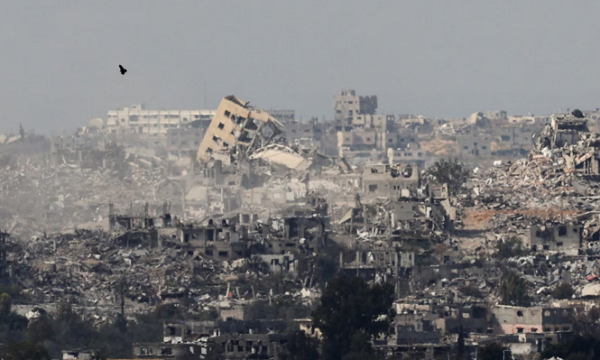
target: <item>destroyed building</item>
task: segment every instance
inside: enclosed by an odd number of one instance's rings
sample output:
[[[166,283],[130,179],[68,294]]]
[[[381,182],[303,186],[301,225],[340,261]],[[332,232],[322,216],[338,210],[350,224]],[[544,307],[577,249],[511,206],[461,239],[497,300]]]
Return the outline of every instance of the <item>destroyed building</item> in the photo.
[[[378,283],[388,283],[397,285],[399,279],[408,277],[415,264],[415,253],[411,251],[402,251],[392,247],[386,248],[362,250],[356,251],[355,258],[347,262],[341,253],[339,266],[342,272],[349,276],[359,276],[368,281],[374,281]]]
[[[431,158],[426,151],[418,149],[398,149],[388,148],[387,153],[387,157],[390,165],[399,164],[414,164],[421,169],[426,167],[427,160]]]
[[[395,324],[396,344],[400,345],[419,344],[438,344],[441,340],[441,332],[436,329],[436,314],[421,314],[411,311],[396,315]]]
[[[431,199],[405,198],[401,198],[393,204],[393,209],[391,213],[391,222],[395,228],[405,230],[423,230],[438,231],[443,230],[448,231],[452,229],[452,222],[444,206],[440,201]]]
[[[284,126],[265,111],[251,106],[246,102],[234,96],[228,96],[223,98],[210,124],[198,149],[197,157],[199,161],[205,162],[211,159],[221,160],[225,164],[230,164],[233,159],[245,159],[256,149],[269,144],[283,131]]]
[[[373,129],[361,129],[353,130],[345,132],[339,131],[337,134],[337,141],[339,149],[347,149],[351,151],[362,151],[367,150],[376,149],[377,145],[377,132]]]
[[[557,252],[563,253],[567,255],[577,255],[581,247],[582,239],[582,227],[578,224],[557,224],[548,223],[544,224],[532,224],[526,240],[526,246],[534,252],[540,251]]]
[[[503,306],[499,305],[491,309],[494,316],[493,325],[494,334],[540,333],[569,332],[573,330],[574,314],[574,310],[569,308],[531,307],[525,307]]]
[[[222,359],[226,360],[245,359],[277,359],[283,351],[288,336],[284,334],[240,334],[230,333],[214,337],[208,338],[204,346],[207,348],[207,359]]]
[[[585,133],[589,132],[587,125],[587,119],[576,117],[570,114],[559,114],[552,116],[550,124],[548,124],[544,127],[537,140],[537,145],[538,149],[549,148],[560,148],[566,145],[573,145],[578,142],[580,133]]]
[[[181,343],[187,343],[195,340],[201,336],[213,336],[218,334],[219,327],[216,321],[184,320],[186,321],[174,322],[165,322],[163,326],[163,342],[166,343],[176,344]]]
[[[363,123],[362,118],[368,115],[374,115],[377,108],[377,96],[357,96],[355,90],[343,90],[341,95],[335,97],[334,105],[335,117],[335,129],[338,131],[349,131],[353,129],[354,125],[359,122]]]
[[[196,250],[209,257],[213,257],[216,261],[233,260],[247,256],[248,246],[248,229],[244,226],[231,225],[224,219],[221,224],[214,224],[211,219],[208,226],[190,224],[179,226],[177,230],[177,236],[180,242],[187,245],[193,254]]]
[[[101,141],[80,153],[85,143],[69,142],[40,162],[23,158],[0,167],[3,229],[20,237],[0,233],[0,275],[10,273],[12,281],[23,286],[27,299],[50,306],[69,296],[78,310],[100,325],[109,323],[120,309],[114,285],[124,278],[130,285],[124,306],[128,320],[159,305],[181,310],[182,320],[165,320],[163,342],[133,344],[133,356],[148,359],[218,359],[277,358],[288,341],[288,330],[305,329],[311,336],[320,337],[310,318],[297,321],[259,319],[262,305],[294,306],[307,311],[318,302],[324,281],[318,278],[323,259],[347,276],[361,276],[370,284],[392,283],[398,300],[391,339],[373,339],[374,348],[384,353],[447,356],[461,328],[473,346],[499,340],[528,352],[537,340],[556,342],[574,331],[574,307],[591,306],[600,296],[598,254],[599,223],[597,189],[592,174],[600,174],[596,154],[600,144],[597,136],[586,131],[580,120],[557,116],[541,140],[542,148],[528,148],[525,158],[508,163],[504,157],[487,170],[482,162],[468,171],[468,180],[454,191],[420,174],[437,145],[449,147],[425,128],[453,124],[444,128],[446,138],[470,139],[468,155],[504,156],[514,149],[524,150],[531,145],[530,126],[485,128],[506,121],[506,113],[477,113],[470,121],[432,121],[419,116],[396,122],[393,116],[375,115],[376,99],[358,97],[349,90],[336,106],[336,119],[332,122],[294,122],[293,113],[269,114],[231,95],[223,99],[214,117],[192,120],[194,133],[170,115],[151,132],[166,137],[173,147],[160,152],[122,147],[113,152]],[[522,278],[532,307],[506,307],[501,290],[506,271],[512,271]],[[369,165],[352,167],[346,158],[323,156],[316,149],[317,128],[333,137],[323,141],[349,151],[366,151]],[[525,248],[504,257],[498,256],[500,244],[516,234],[523,237]],[[553,291],[563,282],[572,285],[573,293],[564,303],[554,304]],[[195,160],[173,157],[174,152],[191,147],[197,150]],[[129,111],[128,120],[118,127],[133,129],[137,111]],[[121,164],[129,170],[122,177],[113,164]],[[24,313],[34,313],[29,304],[17,304]],[[211,321],[192,320],[207,316]]]
[[[376,165],[367,166],[363,168],[362,189],[365,194],[370,194],[378,196],[408,196],[415,193],[420,184],[420,175],[417,165],[392,165],[378,164]]]
[[[204,347],[199,344],[192,344],[188,343],[182,344],[145,343],[144,343],[133,343],[133,355],[138,359],[159,359],[194,360],[199,358],[212,359],[206,356],[208,352],[206,347]],[[216,356],[211,358],[216,360]]]

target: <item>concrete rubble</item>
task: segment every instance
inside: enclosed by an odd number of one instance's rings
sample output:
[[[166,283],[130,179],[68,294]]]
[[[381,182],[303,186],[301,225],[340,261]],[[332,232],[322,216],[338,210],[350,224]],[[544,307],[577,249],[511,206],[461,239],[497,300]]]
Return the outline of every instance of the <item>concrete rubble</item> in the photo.
[[[479,130],[508,119],[505,114],[477,113],[463,121],[439,121],[435,126],[420,117],[395,119],[375,114],[376,97],[363,97],[363,109],[350,109],[347,100],[356,98],[354,91],[345,91],[335,106],[356,122],[356,128],[346,129],[348,118],[338,117],[329,130],[350,149],[334,154],[316,146],[317,135],[309,142],[294,141],[313,133],[317,122],[305,127],[293,122],[284,123],[267,112],[234,96],[225,97],[211,119],[195,120],[208,126],[196,150],[188,156],[107,141],[100,122],[85,134],[89,147],[70,146],[68,141],[53,141],[47,150],[20,156],[0,153],[0,230],[0,253],[6,253],[6,263],[0,262],[2,278],[21,287],[30,303],[17,304],[24,313],[30,313],[32,304],[51,306],[66,298],[104,323],[119,310],[118,286],[127,283],[126,314],[149,312],[158,305],[176,304],[189,316],[216,311],[221,322],[198,325],[197,336],[179,334],[181,325],[165,324],[165,343],[134,345],[134,353],[148,357],[165,344],[208,347],[233,341],[232,332],[219,333],[235,321],[263,321],[248,315],[253,304],[285,301],[308,309],[314,307],[328,278],[323,275],[325,267],[375,283],[392,283],[396,293],[395,336],[375,343],[375,348],[387,353],[405,353],[416,349],[428,358],[448,352],[461,326],[469,335],[469,348],[499,340],[521,354],[537,353],[550,342],[557,342],[575,333],[575,317],[592,307],[600,295],[600,196],[600,134],[591,133],[586,119],[579,113],[553,115],[533,138],[530,150],[522,158],[508,160],[503,157],[471,167],[465,184],[439,183],[418,156],[444,152],[451,137],[480,138]],[[355,160],[372,151],[365,143],[395,139],[372,136],[374,127],[396,127],[406,146],[389,156],[365,163]],[[522,148],[522,134],[512,128],[500,134],[511,139],[497,152],[505,154]],[[507,296],[507,279],[515,274],[526,292],[527,300]],[[261,335],[267,341],[278,332],[248,326],[240,336]],[[567,282],[574,292],[559,302],[554,291]],[[309,319],[297,319],[296,325],[318,335]],[[503,244],[521,244],[502,253]],[[441,137],[439,142],[426,138],[432,134]],[[254,335],[249,328],[263,330]]]

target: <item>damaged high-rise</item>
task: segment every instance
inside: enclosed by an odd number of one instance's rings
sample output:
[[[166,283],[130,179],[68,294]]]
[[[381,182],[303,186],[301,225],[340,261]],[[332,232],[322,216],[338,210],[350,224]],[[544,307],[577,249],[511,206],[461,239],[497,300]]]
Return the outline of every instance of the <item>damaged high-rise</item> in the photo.
[[[275,141],[282,132],[284,127],[280,122],[263,110],[249,105],[249,102],[240,99],[232,95],[223,98],[206,132],[197,152],[198,161],[205,162],[212,159],[219,160],[228,165],[237,160],[245,159],[256,149],[267,145]]]

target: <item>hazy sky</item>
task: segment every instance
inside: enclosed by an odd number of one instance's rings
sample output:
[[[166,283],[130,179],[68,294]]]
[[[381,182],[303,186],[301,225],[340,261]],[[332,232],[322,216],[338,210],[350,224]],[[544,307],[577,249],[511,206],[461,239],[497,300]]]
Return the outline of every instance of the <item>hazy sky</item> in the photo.
[[[108,1],[0,0],[0,132],[17,131],[19,122],[39,132],[60,134],[86,124],[93,117],[105,118],[107,110],[144,102],[150,109],[196,109],[217,107],[222,96],[234,94],[262,108],[292,108],[305,119],[313,115],[331,118],[333,97],[344,88],[353,88],[363,95],[378,94],[380,113],[412,113],[434,116],[462,117],[479,110],[502,109],[514,114],[555,112],[559,107],[600,108],[600,1],[542,0],[337,1],[261,1],[255,0],[233,1]],[[125,77],[118,73],[118,63],[130,70]]]

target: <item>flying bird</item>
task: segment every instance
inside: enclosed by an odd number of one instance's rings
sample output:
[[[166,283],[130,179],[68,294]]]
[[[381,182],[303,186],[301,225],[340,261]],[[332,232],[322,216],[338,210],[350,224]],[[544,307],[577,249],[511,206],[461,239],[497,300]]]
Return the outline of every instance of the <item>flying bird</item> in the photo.
[[[125,75],[126,71],[127,73],[127,69],[125,69],[122,65],[119,65],[120,73],[123,75]]]

